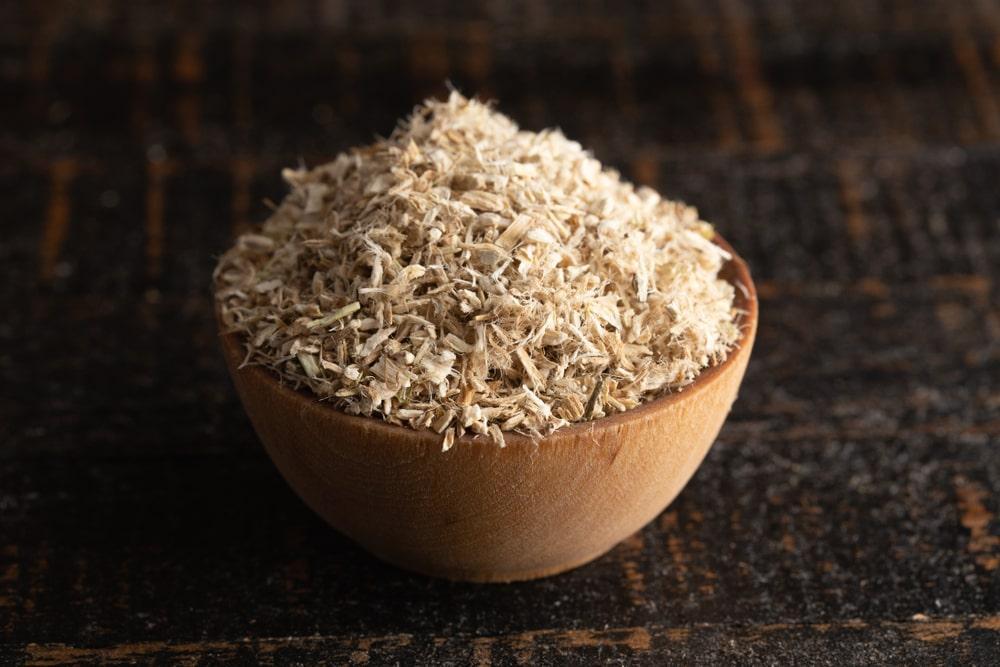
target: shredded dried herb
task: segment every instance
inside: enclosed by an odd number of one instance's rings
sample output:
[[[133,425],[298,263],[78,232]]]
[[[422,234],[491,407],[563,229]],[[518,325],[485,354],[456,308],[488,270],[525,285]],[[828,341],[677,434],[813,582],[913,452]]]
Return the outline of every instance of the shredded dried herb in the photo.
[[[711,241],[715,231],[692,208],[630,184],[555,129],[528,133],[488,106],[454,93],[446,100],[421,104],[387,139],[343,153],[326,165],[282,172],[292,190],[258,232],[242,236],[220,260],[214,276],[218,303],[226,326],[246,337],[247,362],[265,365],[296,387],[304,387],[348,412],[442,433],[444,450],[466,432],[486,435],[502,446],[504,431],[539,436],[570,423],[603,417],[690,384],[703,368],[723,360],[739,338],[733,287],[717,275],[728,254]]]

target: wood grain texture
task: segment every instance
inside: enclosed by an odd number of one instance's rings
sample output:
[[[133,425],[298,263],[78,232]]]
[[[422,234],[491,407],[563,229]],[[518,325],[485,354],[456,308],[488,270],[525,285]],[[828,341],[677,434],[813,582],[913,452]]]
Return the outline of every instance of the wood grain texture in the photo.
[[[114,1],[99,3],[0,3],[0,192],[5,210],[0,226],[0,663],[187,662],[526,664],[634,663],[639,664],[997,664],[1000,651],[1000,498],[1000,286],[1000,149],[992,137],[1000,74],[998,11],[988,2],[699,2],[672,0],[647,6],[479,3],[449,5],[448,17],[405,6],[330,0],[157,4]],[[556,577],[496,587],[432,580],[382,564],[322,523],[288,488],[258,443],[219,356],[208,274],[238,225],[264,219],[264,199],[281,197],[280,167],[319,160],[381,132],[439,82],[413,76],[442,66],[466,93],[486,91],[531,130],[557,124],[607,162],[699,207],[752,266],[764,316],[739,399],[700,469],[666,511],[605,556]],[[149,220],[151,162],[169,165],[156,184],[163,207]],[[150,229],[158,240],[158,271],[148,269]],[[409,60],[418,43],[434,48],[419,67]],[[53,179],[59,164],[73,164],[72,177]]]

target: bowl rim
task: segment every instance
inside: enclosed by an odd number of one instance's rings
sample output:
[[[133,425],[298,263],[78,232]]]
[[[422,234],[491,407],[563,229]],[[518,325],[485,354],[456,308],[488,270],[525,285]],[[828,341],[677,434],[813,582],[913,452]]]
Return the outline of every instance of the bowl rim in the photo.
[[[728,274],[725,279],[736,287],[734,307],[743,311],[744,317],[740,324],[741,336],[724,361],[703,369],[693,381],[679,390],[665,394],[628,410],[585,422],[573,422],[538,439],[520,433],[504,431],[505,447],[535,447],[540,444],[588,432],[593,436],[599,431],[613,430],[623,424],[646,417],[698,394],[720,377],[742,357],[749,354],[754,341],[758,322],[758,295],[747,264],[717,231],[711,241],[729,253],[730,257],[723,265],[719,275]],[[242,335],[224,330],[217,301],[214,308],[221,346],[234,372],[249,373],[255,381],[299,404],[302,411],[320,409],[345,420],[346,426],[363,429],[382,440],[405,440],[439,448],[442,435],[430,429],[416,429],[387,422],[379,418],[349,414],[305,389],[298,389],[289,385],[270,369],[261,365],[239,367],[239,361],[244,356]],[[455,440],[449,451],[453,451],[460,446],[465,447],[487,444],[495,447],[489,436],[467,433]]]

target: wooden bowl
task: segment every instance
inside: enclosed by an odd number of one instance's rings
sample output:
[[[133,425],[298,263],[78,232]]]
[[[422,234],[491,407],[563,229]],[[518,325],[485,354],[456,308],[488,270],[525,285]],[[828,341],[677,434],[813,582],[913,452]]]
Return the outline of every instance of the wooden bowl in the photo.
[[[749,358],[757,326],[757,298],[746,264],[734,254],[721,276],[742,284],[746,291],[737,290],[737,306],[746,312],[740,344],[721,365],[704,370],[692,385],[624,413],[560,429],[535,444],[529,438],[509,433],[505,449],[482,437],[464,436],[448,452],[441,452],[441,435],[391,425],[376,419],[348,415],[306,393],[281,385],[274,374],[261,367],[238,368],[244,357],[243,341],[234,333],[221,336],[228,367],[250,419],[278,469],[306,504],[334,527],[380,558],[405,569],[455,580],[494,582],[531,579],[565,571],[597,558],[659,514],[683,488],[706,455],[734,401]],[[732,251],[719,237],[716,242]]]

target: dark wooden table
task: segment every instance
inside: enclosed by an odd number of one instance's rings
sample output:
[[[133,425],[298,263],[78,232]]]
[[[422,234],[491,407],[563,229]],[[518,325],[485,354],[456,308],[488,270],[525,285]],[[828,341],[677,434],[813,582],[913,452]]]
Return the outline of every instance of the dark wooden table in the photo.
[[[330,1],[153,5],[112,0],[98,3],[5,3],[0,6],[0,636],[0,661],[42,664],[104,662],[594,663],[997,664],[1000,658],[1000,286],[1000,5],[994,2],[849,2],[677,1],[642,10],[543,2],[429,3],[427,15],[381,3]],[[448,78],[467,92],[496,97],[504,110],[532,129],[556,124],[635,179],[698,205],[749,260],[763,297],[758,346],[738,402],[711,455],[678,500],[646,528],[594,563],[558,577],[513,585],[466,585],[426,579],[382,565],[324,526],[287,488],[260,448],[224,371],[213,325],[208,275],[233,234],[265,216],[264,197],[281,197],[280,168],[302,159],[311,165],[380,132]]]

